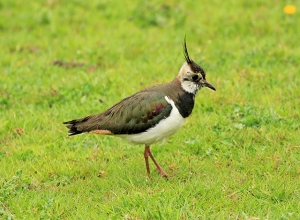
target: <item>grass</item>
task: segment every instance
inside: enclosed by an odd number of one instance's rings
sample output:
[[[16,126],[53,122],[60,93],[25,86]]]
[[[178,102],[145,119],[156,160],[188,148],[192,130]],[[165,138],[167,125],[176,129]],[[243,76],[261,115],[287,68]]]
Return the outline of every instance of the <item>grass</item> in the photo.
[[[299,35],[299,11],[289,16],[283,12],[284,4],[280,1],[209,1],[200,3],[196,1],[133,1],[129,2],[113,1],[39,1],[1,0],[0,5],[0,55],[1,59],[0,100],[0,218],[7,219],[216,219],[300,219],[300,199],[300,120],[299,115],[300,97],[299,62],[300,58]],[[132,146],[120,139],[106,136],[86,135],[67,137],[63,121],[103,111],[121,99],[150,85],[169,81],[175,77],[183,61],[182,44],[185,33],[190,56],[206,69],[208,81],[218,89],[215,93],[205,88],[198,93],[194,110],[182,129],[162,147],[158,144],[152,146],[152,151],[162,166],[172,177],[166,180],[156,175],[154,167],[151,163],[152,178],[147,180],[143,155],[143,146]]]

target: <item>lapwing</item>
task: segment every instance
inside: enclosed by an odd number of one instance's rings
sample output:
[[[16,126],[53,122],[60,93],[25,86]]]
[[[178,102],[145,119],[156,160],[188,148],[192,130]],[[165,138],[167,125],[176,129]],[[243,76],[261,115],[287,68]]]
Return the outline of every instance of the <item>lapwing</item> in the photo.
[[[150,171],[148,157],[152,159],[160,175],[164,177],[168,177],[167,173],[162,169],[155,159],[150,150],[150,145],[165,140],[176,132],[183,124],[185,120],[192,112],[195,100],[195,96],[200,89],[205,87],[216,90],[211,84],[206,81],[206,75],[204,70],[190,58],[188,52],[185,37],[183,47],[185,61],[181,67],[177,76],[170,82],[162,84],[151,86],[128,97],[119,102],[108,109],[101,113],[88,116],[82,118],[64,122],[69,130],[68,133],[69,136],[85,133],[89,133],[105,135],[111,135],[120,137],[135,145],[140,144],[145,145],[144,155],[148,177],[150,177]]]

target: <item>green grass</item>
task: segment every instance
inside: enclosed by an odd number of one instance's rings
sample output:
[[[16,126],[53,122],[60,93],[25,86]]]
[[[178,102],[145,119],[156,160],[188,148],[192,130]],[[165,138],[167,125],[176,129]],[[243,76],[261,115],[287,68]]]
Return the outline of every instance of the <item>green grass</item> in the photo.
[[[219,219],[300,219],[300,120],[299,116],[300,98],[299,62],[300,58],[299,34],[300,5],[295,5],[299,11],[292,15],[283,14],[283,1],[171,1],[130,1],[42,1],[1,0],[0,5],[0,168],[0,218],[7,219]],[[183,61],[182,44],[186,33],[190,56],[206,69],[208,81],[217,88],[216,92],[206,89],[201,90],[197,96],[194,110],[182,129],[163,146],[153,145],[152,152],[163,167],[172,177],[166,180],[156,174],[155,168],[151,162],[152,178],[147,180],[143,154],[144,146],[132,146],[120,139],[106,136],[86,135],[67,137],[63,121],[103,111],[121,99],[150,85],[169,81],[175,77]]]

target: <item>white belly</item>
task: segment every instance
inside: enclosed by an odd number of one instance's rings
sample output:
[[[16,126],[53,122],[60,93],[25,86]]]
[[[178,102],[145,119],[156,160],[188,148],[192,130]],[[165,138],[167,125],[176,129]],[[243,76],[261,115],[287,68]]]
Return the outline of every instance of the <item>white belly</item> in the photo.
[[[132,144],[141,144],[150,145],[157,142],[164,140],[164,139],[169,137],[175,133],[183,124],[185,120],[180,114],[173,101],[171,100],[166,96],[165,98],[167,102],[171,104],[172,108],[172,110],[168,118],[166,118],[162,120],[154,127],[149,129],[145,132],[137,134],[125,135],[116,135],[119,137],[123,138]]]

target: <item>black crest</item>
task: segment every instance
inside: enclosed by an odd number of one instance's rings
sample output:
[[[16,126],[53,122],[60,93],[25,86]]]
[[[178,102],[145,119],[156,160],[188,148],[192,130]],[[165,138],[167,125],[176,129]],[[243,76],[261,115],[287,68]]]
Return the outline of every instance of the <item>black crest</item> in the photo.
[[[184,38],[184,42],[183,46],[185,59],[188,64],[195,73],[201,73],[204,79],[205,79],[205,73],[203,69],[197,64],[192,60],[190,59],[187,48],[186,43],[186,35]]]
[[[191,64],[192,62],[192,61],[189,56],[186,44],[186,35],[184,38],[184,42],[183,47],[185,59],[188,64]]]

